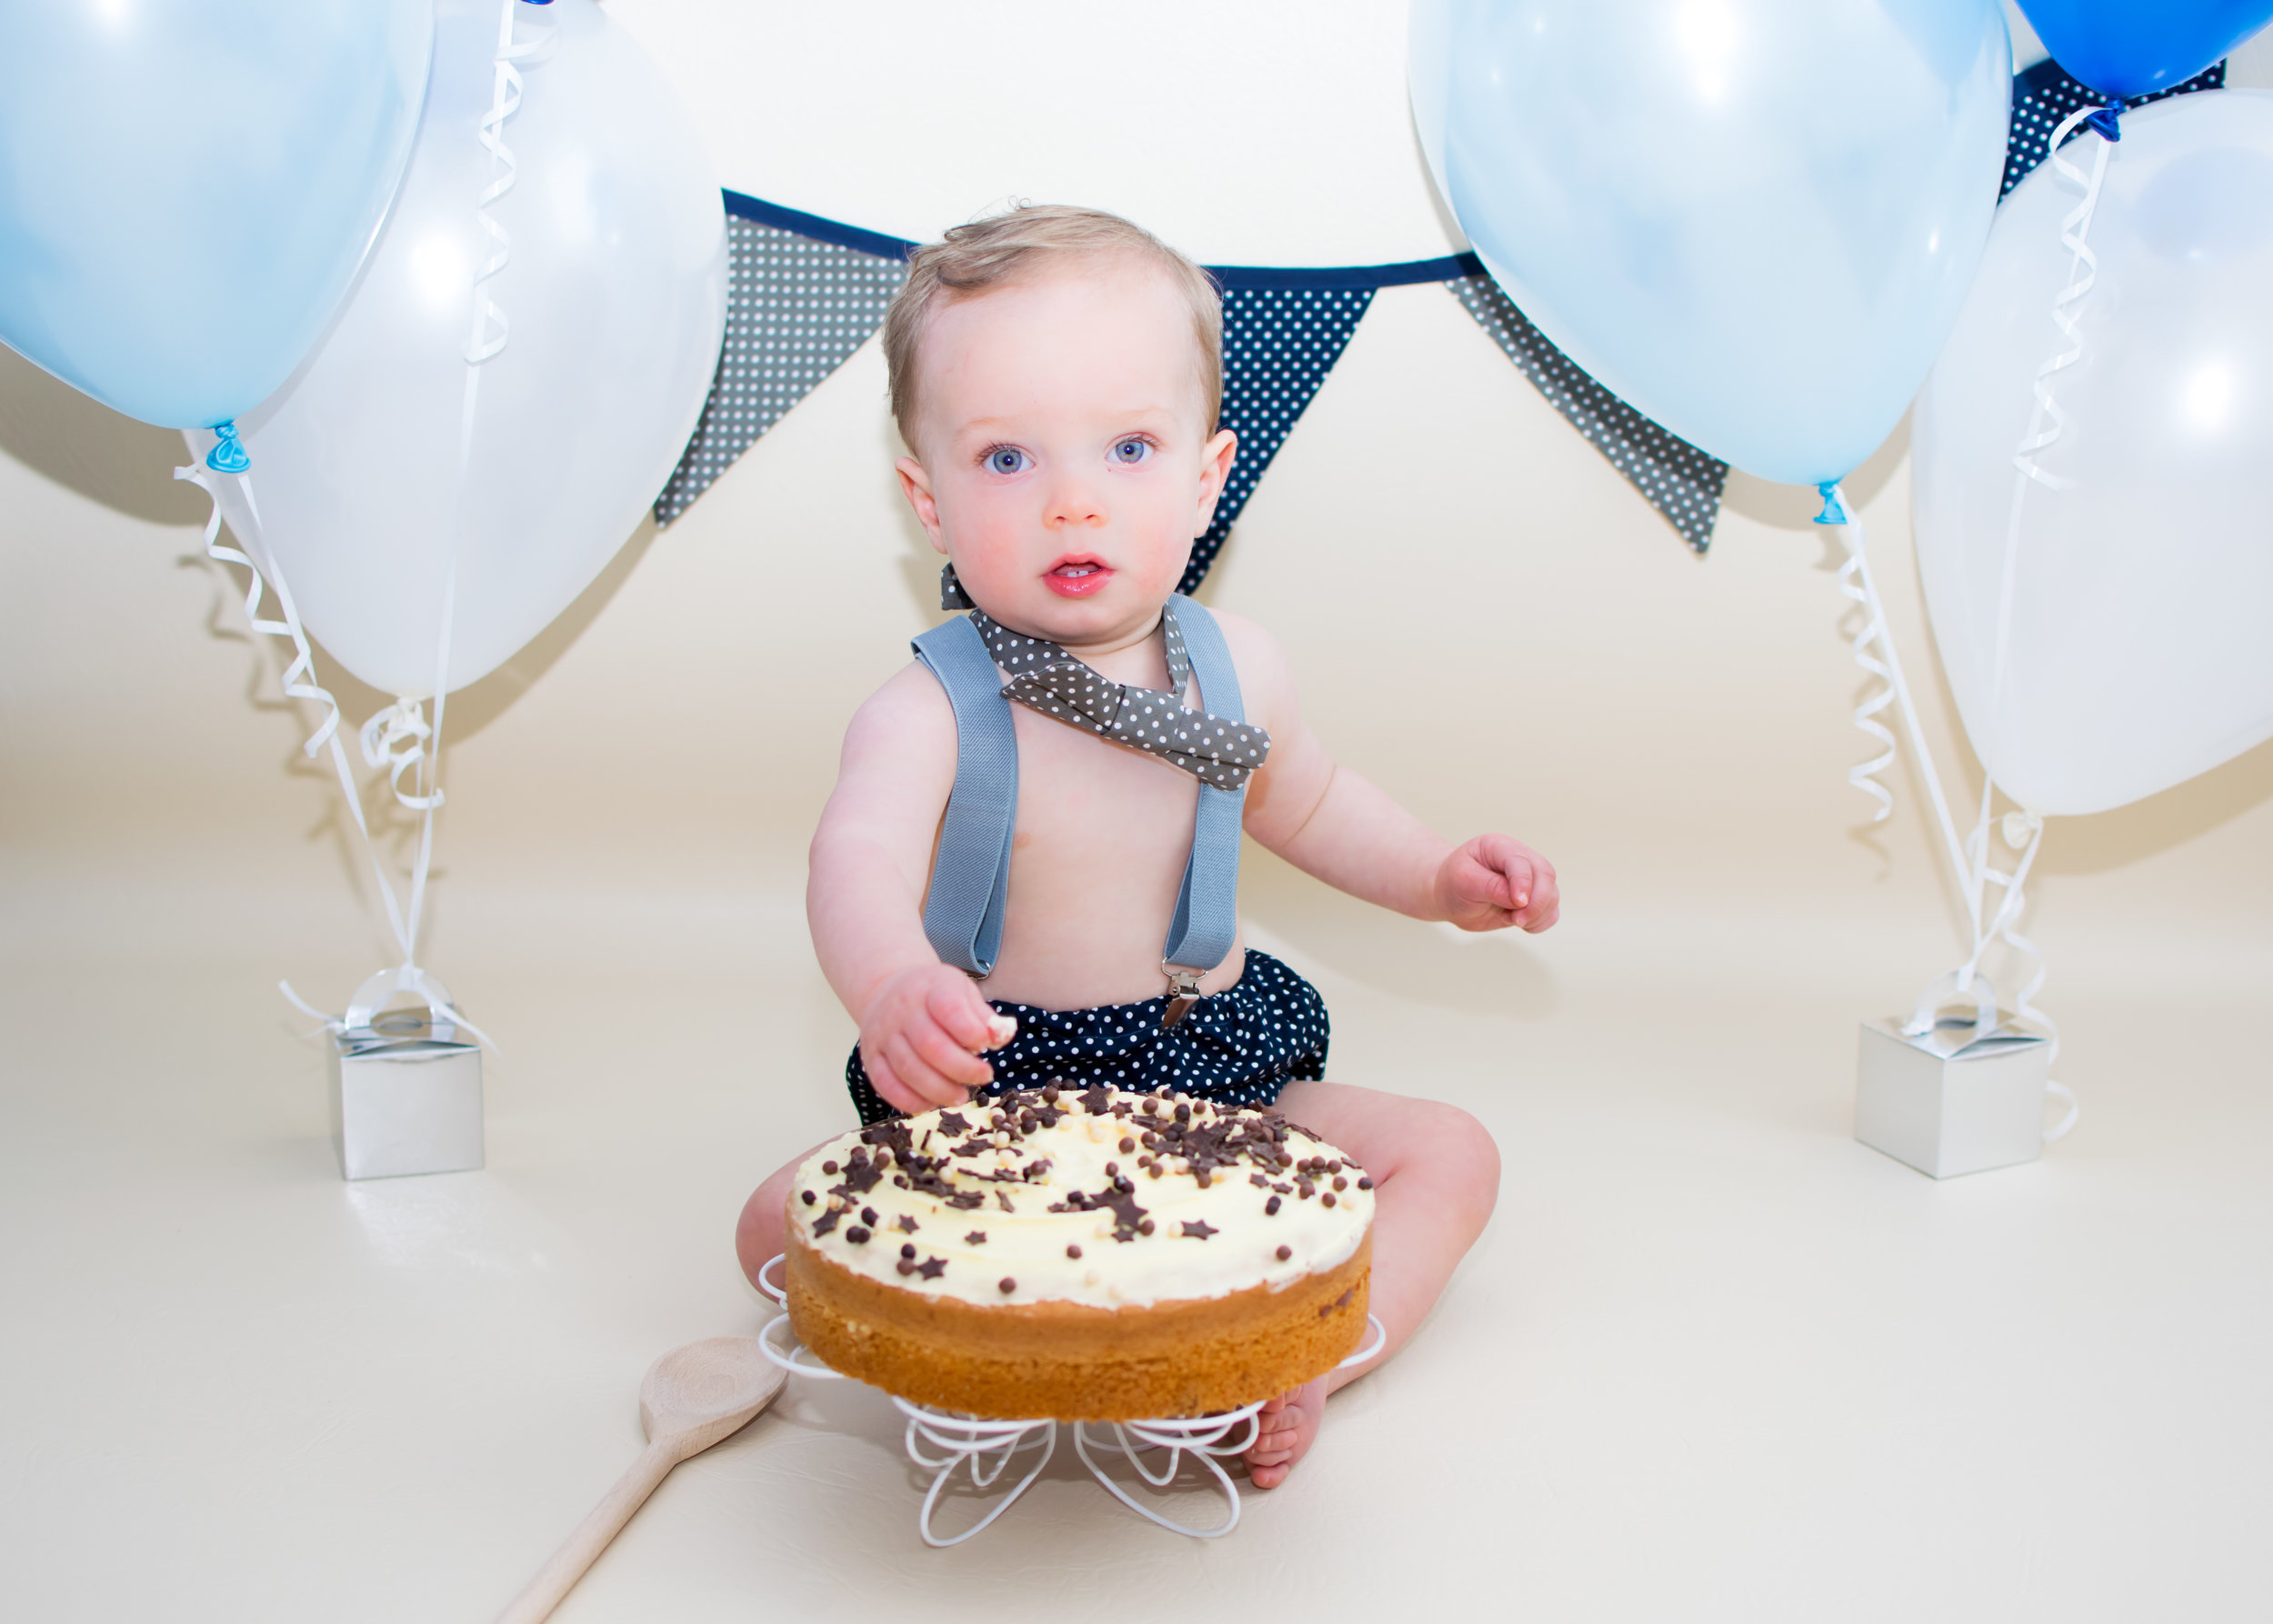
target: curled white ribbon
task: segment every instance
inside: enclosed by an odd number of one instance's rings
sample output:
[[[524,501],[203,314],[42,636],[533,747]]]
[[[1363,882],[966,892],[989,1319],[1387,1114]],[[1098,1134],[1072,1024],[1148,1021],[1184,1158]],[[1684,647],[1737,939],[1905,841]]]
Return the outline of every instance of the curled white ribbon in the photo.
[[[438,786],[426,795],[412,795],[402,789],[400,781],[405,773],[423,767],[433,729],[426,723],[419,700],[399,697],[394,704],[367,719],[359,731],[359,744],[367,767],[388,769],[390,787],[399,804],[408,809],[424,812],[442,807],[446,797]]]
[[[1894,704],[1918,756],[1940,833],[1954,867],[1961,874],[1966,872],[1964,851],[1930,757],[1924,751],[1922,729],[1868,564],[1864,526],[1847,501],[1842,486],[1835,482],[1823,486],[1827,506],[1817,523],[1838,525],[1847,556],[1837,575],[1841,594],[1863,609],[1865,622],[1849,642],[1855,662],[1880,686],[1867,694],[1853,713],[1855,726],[1882,747],[1877,756],[1849,769],[1849,780],[1880,803],[1872,821],[1883,822],[1891,813],[1892,793],[1877,776],[1895,761],[1896,739],[1877,717]]]
[[[1877,717],[1891,704],[1897,707],[1935,814],[1935,822],[1967,904],[1972,940],[1967,960],[1929,985],[1902,1033],[1914,1038],[1931,1031],[1938,1007],[1952,998],[1970,995],[1977,1005],[1975,1036],[1985,1036],[1998,1025],[1995,994],[1980,973],[1980,962],[1991,943],[2000,941],[2035,967],[2016,999],[2014,1017],[2039,1027],[2052,1044],[2051,1058],[2058,1059],[2058,1026],[2032,1002],[2047,978],[2044,956],[2016,927],[2026,904],[2025,881],[2040,847],[2044,820],[2030,810],[2007,814],[2002,826],[2008,844],[2024,849],[2013,871],[1999,870],[1989,860],[1988,843],[1994,783],[1985,778],[1979,817],[1970,839],[1959,839],[1869,568],[1864,526],[1847,503],[1839,485],[1825,486],[1826,508],[1818,522],[1838,524],[1848,556],[1839,573],[1841,592],[1864,610],[1865,623],[1850,643],[1857,664],[1881,684],[1854,711],[1855,726],[1884,747],[1878,755],[1851,769],[1848,777],[1879,802],[1874,823],[1891,815],[1891,793],[1877,776],[1895,759],[1894,736]],[[2047,1090],[2069,1107],[2063,1120],[2044,1135],[2048,1143],[2073,1128],[2079,1112],[2074,1094],[2062,1084],[2048,1080]],[[1994,885],[2004,891],[1995,914],[1984,919],[1988,889]]]
[[[2053,376],[2079,360],[2084,350],[2078,330],[2083,304],[2096,282],[2098,259],[2088,240],[2114,144],[2102,135],[2089,176],[2060,155],[2060,146],[2079,125],[2105,110],[2089,106],[2072,113],[2055,128],[2049,151],[2050,163],[2059,177],[2084,187],[2083,200],[2061,221],[2061,243],[2072,253],[2068,281],[2054,301],[2050,318],[2059,329],[2066,347],[2056,350],[2039,368],[2031,385],[2035,405],[2029,426],[2012,458],[2015,468],[2025,477],[2058,492],[2071,483],[2040,467],[2035,455],[2058,441],[2068,420],[2053,397]],[[2015,498],[2016,524],[2024,483]]]
[[[455,1008],[446,990],[416,964],[415,948],[424,886],[415,884],[413,907],[406,916],[374,842],[352,767],[339,735],[341,714],[335,697],[313,680],[313,653],[285,577],[265,546],[260,560],[218,541],[221,516],[215,479],[235,478],[255,526],[259,520],[249,472],[218,473],[201,459],[174,471],[175,478],[198,485],[213,503],[203,535],[204,551],[218,564],[242,566],[248,572],[245,605],[249,629],[259,636],[288,642],[293,653],[281,679],[286,697],[317,704],[322,718],[302,747],[308,759],[328,750],[346,806],[362,842],[403,963],[367,980],[345,1017],[328,1017],[302,999],[285,980],[277,985],[287,1000],[335,1032],[368,1025],[373,1014],[396,988],[425,997],[436,1021],[464,1028],[483,1042],[489,1040]],[[275,592],[282,618],[264,618],[259,612],[265,577]],[[367,1007],[364,994],[383,978],[392,984],[375,1005]],[[421,838],[421,868],[430,851],[430,839]]]
[[[256,536],[245,538],[261,558],[217,543],[221,515],[212,470],[204,460],[175,471],[175,477],[198,483],[215,502],[205,532],[205,551],[219,563],[242,565],[250,575],[245,606],[255,633],[290,640],[295,654],[283,677],[286,696],[320,704],[323,720],[303,747],[310,757],[328,747],[350,814],[365,847],[402,961],[365,979],[341,1017],[326,1016],[281,980],[278,987],[287,1000],[335,1033],[365,1029],[395,995],[405,992],[426,1000],[435,1028],[460,1028],[494,1049],[496,1044],[456,1008],[446,987],[416,963],[416,948],[431,865],[434,813],[446,800],[437,781],[456,587],[458,539],[482,365],[504,350],[509,332],[504,313],[482,287],[509,263],[510,236],[488,209],[515,185],[516,165],[501,132],[522,101],[523,80],[517,65],[547,46],[556,30],[543,27],[515,42],[516,0],[502,0],[491,105],[479,125],[479,138],[492,156],[492,175],[476,202],[476,217],[493,246],[473,278],[472,326],[465,354],[468,371],[461,408],[457,490],[450,523],[451,550],[440,607],[433,723],[426,724],[419,701],[403,697],[368,720],[358,733],[365,763],[388,771],[390,789],[400,805],[421,815],[406,912],[373,841],[358,788],[338,734],[342,717],[335,698],[313,681],[313,655],[281,571]],[[262,619],[258,613],[264,576],[275,589],[284,619]],[[248,473],[234,469],[256,532],[259,518]],[[416,772],[416,792],[404,789],[403,777]]]
[[[489,212],[490,206],[513,188],[517,175],[517,162],[503,137],[503,127],[522,105],[524,84],[518,64],[541,53],[551,42],[556,31],[551,27],[534,27],[525,40],[515,42],[516,0],[503,0],[497,45],[494,59],[493,102],[479,126],[479,139],[492,155],[493,175],[476,203],[476,218],[491,244],[491,253],[476,273],[473,327],[466,350],[466,360],[475,367],[504,350],[510,329],[504,311],[482,291],[483,285],[506,266],[510,256],[510,233]]]

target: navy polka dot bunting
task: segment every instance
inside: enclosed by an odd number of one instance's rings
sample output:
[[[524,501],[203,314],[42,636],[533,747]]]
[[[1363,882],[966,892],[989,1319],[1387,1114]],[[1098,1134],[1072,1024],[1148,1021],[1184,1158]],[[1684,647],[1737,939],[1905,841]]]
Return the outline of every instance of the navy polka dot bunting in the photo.
[[[1567,420],[1571,423],[1673,527],[1692,550],[1706,552],[1717,520],[1727,465],[1666,429],[1625,403],[1572,362],[1517,308],[1489,275],[1474,275],[1447,284],[1468,312]]]
[[[834,243],[748,218],[729,218],[731,279],[726,332],[716,379],[696,434],[655,507],[659,525],[670,524],[739,456],[874,333],[904,275],[903,243],[729,195],[729,202],[841,238]],[[1233,286],[1224,290],[1225,381],[1222,422],[1240,436],[1240,452],[1208,531],[1197,540],[1179,589],[1189,593],[1203,580],[1263,472],[1336,362],[1370,303],[1372,289],[1345,286]],[[1555,406],[1699,553],[1709,544],[1727,466],[1628,407],[1564,356],[1487,276],[1470,274],[1447,282],[1471,315]],[[2099,97],[2048,60],[2018,74],[2001,196],[2044,160],[2051,133],[2063,117]],[[2126,101],[2126,108],[2224,85],[2226,64],[2220,62],[2177,87]],[[1288,272],[1272,276],[1349,281],[1353,273]]]
[[[2007,161],[2000,190],[2000,199],[2047,158],[2051,135],[2062,120],[2080,108],[2103,105],[2103,98],[2048,59],[2016,75]],[[2227,65],[2221,61],[2178,85],[2124,102],[2128,109],[2198,90],[2223,88]]]
[[[1374,296],[1372,288],[1233,287],[1223,290],[1224,392],[1220,422],[1239,437],[1237,458],[1208,529],[1197,539],[1177,590],[1189,595],[1205,577],[1257,483],[1341,353]]]
[[[700,421],[683,457],[655,506],[658,526],[668,526],[741,455],[875,332],[905,275],[905,264],[739,217],[728,219],[730,275],[728,316],[718,368]]]

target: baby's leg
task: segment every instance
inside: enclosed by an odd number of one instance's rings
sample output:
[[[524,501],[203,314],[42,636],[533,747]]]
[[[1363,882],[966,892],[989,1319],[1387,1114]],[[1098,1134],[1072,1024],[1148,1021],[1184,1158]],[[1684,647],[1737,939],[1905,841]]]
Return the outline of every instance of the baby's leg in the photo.
[[[735,1241],[738,1261],[753,1285],[758,1285],[758,1272],[771,1258],[784,1251],[785,1204],[797,1168],[820,1146],[816,1145],[790,1160],[765,1180],[746,1201],[737,1222]]]
[[[1258,1438],[1247,1455],[1251,1479],[1259,1489],[1277,1486],[1314,1440],[1328,1393],[1394,1356],[1427,1316],[1460,1259],[1478,1238],[1496,1204],[1500,1168],[1497,1148],[1481,1124],[1457,1107],[1337,1084],[1297,1081],[1281,1093],[1277,1109],[1357,1159],[1374,1181],[1376,1202],[1369,1308],[1387,1332],[1382,1353],[1361,1368],[1331,1372],[1267,1405],[1258,1418]]]

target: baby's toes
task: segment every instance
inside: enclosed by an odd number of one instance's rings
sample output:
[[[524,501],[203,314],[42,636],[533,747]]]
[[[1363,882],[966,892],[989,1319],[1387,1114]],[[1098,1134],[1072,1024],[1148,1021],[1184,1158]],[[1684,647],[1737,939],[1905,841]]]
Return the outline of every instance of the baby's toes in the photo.
[[[1259,1436],[1243,1456],[1251,1467],[1276,1465],[1291,1460],[1295,1454],[1299,1434],[1290,1430]]]

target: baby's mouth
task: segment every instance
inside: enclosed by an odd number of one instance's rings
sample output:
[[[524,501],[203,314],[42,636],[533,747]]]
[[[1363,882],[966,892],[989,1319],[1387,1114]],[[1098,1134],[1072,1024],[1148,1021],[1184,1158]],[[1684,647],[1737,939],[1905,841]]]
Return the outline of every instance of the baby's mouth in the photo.
[[[1087,556],[1062,558],[1044,576],[1052,592],[1062,596],[1083,596],[1097,591],[1112,577],[1114,571],[1101,560]]]

